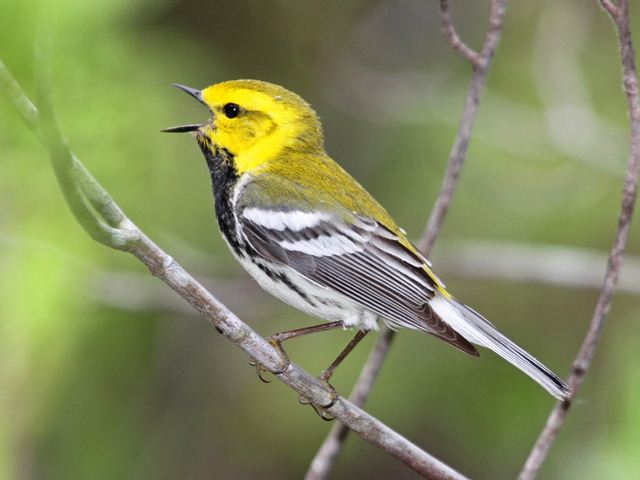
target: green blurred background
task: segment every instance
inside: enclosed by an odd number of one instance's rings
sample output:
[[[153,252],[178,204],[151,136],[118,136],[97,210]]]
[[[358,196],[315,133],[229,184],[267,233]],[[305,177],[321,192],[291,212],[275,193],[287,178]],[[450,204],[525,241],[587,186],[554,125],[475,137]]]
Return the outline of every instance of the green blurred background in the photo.
[[[226,79],[257,78],[283,84],[309,100],[324,120],[327,150],[379,199],[414,238],[419,236],[437,194],[462,106],[471,70],[441,39],[436,0],[290,1],[77,1],[0,0],[0,57],[33,96],[33,45],[44,19],[54,25],[54,95],[60,124],[73,149],[136,223],[260,333],[266,334],[314,322],[261,292],[231,258],[215,226],[209,180],[202,157],[191,137],[159,134],[161,127],[205,119],[205,111],[170,85],[175,81],[199,88]],[[295,394],[279,383],[260,384],[243,353],[219,335],[133,258],[93,243],[70,216],[41,145],[28,133],[4,96],[0,99],[0,479],[234,478],[300,478],[330,426],[297,402]],[[432,260],[452,290],[561,375],[566,375],[590,320],[616,222],[627,149],[627,116],[613,27],[594,1],[570,0],[562,2],[509,1],[503,38],[482,100],[464,174]],[[488,351],[477,361],[425,335],[403,331],[398,337],[366,409],[450,465],[477,479],[514,478],[554,402],[534,383]],[[640,301],[640,266],[631,257],[593,367],[540,478],[627,479],[640,472]],[[334,478],[416,478],[414,473],[353,435],[337,465]],[[292,358],[313,373],[322,370],[351,336],[337,331],[296,341],[287,346]],[[453,1],[456,25],[469,44],[480,45],[486,24],[487,1]],[[336,374],[335,385],[348,392],[375,338],[371,335]],[[629,244],[629,256],[640,255],[638,221]],[[632,1],[633,27],[640,26],[640,2]]]

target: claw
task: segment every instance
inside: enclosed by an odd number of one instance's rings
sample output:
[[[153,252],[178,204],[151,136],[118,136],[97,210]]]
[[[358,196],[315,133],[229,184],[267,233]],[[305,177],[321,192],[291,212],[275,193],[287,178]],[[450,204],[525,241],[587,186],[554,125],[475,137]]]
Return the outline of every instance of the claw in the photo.
[[[250,357],[249,360],[249,364],[250,366],[255,367],[256,373],[261,382],[266,383],[271,383],[271,380],[268,379],[264,377],[265,374],[269,372],[264,366],[259,363],[252,357]]]
[[[255,367],[258,378],[264,383],[271,383],[270,379],[265,378],[266,374],[270,373],[277,376],[285,372],[291,363],[289,358],[287,354],[282,347],[281,342],[271,337],[266,338],[272,346],[277,349],[284,359],[284,367],[277,371],[272,371],[268,369],[257,361],[255,358],[251,357],[249,359],[249,365]]]
[[[332,415],[325,410],[320,409],[319,411],[314,405],[314,409],[320,418],[325,421],[329,422],[335,420],[336,417]]]
[[[339,397],[339,395],[335,388],[324,379],[323,379],[321,375],[320,379],[321,383],[329,390],[331,395],[331,399],[328,404],[324,405],[319,405],[315,404],[305,396],[300,395],[298,399],[299,403],[303,405],[310,405],[314,410],[319,417],[326,421],[331,421],[336,418],[327,411],[329,409],[335,405]]]
[[[268,373],[273,373],[260,364],[259,364],[257,365],[256,366],[256,373],[261,382],[268,384],[272,381],[271,379],[265,378],[264,374],[265,375]]]
[[[281,370],[270,372],[275,375],[279,375],[285,372],[291,363],[288,355],[283,348],[281,342],[273,337],[267,337],[267,341],[280,353],[284,360],[284,366]]]

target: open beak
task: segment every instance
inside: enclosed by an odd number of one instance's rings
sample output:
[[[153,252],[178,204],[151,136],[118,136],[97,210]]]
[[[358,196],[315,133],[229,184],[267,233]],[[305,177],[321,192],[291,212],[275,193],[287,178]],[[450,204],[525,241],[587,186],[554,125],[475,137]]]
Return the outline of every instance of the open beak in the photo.
[[[201,124],[187,124],[189,125],[184,125],[171,127],[167,128],[161,130],[161,132],[170,133],[179,133],[197,131],[200,127],[204,126]]]
[[[185,125],[171,127],[161,130],[162,132],[171,133],[179,133],[197,131],[204,124],[189,124]],[[185,92],[191,96],[204,105],[207,105],[203,100],[201,91],[184,85],[178,84],[173,84],[173,86]]]

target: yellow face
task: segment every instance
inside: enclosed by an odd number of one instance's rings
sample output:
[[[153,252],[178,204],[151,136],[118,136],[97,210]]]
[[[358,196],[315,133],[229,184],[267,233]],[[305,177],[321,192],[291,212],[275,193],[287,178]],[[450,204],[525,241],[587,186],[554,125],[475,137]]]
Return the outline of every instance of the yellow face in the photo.
[[[240,80],[215,84],[201,91],[201,100],[208,106],[212,113],[211,121],[199,128],[199,134],[206,135],[216,147],[223,148],[233,155],[236,168],[240,174],[257,169],[275,159],[285,148],[309,151],[322,147],[322,133],[320,124],[315,113],[307,103],[298,96],[280,86],[253,80]]]

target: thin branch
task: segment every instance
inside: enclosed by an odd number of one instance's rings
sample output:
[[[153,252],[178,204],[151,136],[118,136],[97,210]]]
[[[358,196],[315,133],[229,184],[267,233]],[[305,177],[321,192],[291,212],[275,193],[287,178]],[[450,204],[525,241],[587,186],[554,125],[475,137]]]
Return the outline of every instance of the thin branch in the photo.
[[[66,199],[81,225],[88,233],[107,245],[132,253],[148,267],[151,273],[170,287],[199,312],[221,333],[263,366],[273,372],[284,371],[276,377],[316,405],[328,405],[332,399],[332,393],[317,379],[293,363],[287,363],[273,346],[243,322],[182,268],[179,264],[153,242],[129,219],[108,194],[74,156],[58,130],[47,93],[42,90],[45,106],[40,119],[36,109],[4,65],[0,61],[0,84],[10,96],[27,126],[36,133],[49,153]],[[334,405],[327,409],[328,414],[336,418],[369,442],[390,454],[426,478],[441,479],[465,479],[462,475],[428,454],[394,431],[347,400],[339,397]],[[45,80],[41,79],[41,88]]]
[[[499,42],[505,11],[506,0],[492,0],[490,5],[489,24],[479,61],[474,69],[458,131],[452,148],[446,173],[435,205],[418,246],[426,255],[430,254],[443,223],[444,218],[450,205],[464,163],[481,94],[484,88],[491,62]]]
[[[477,52],[465,44],[460,38],[456,31],[451,19],[448,0],[440,0],[440,8],[442,25],[441,32],[443,36],[457,53],[465,59],[469,61],[474,68],[479,65],[480,56]]]
[[[474,68],[457,134],[450,155],[448,165],[437,200],[418,246],[425,255],[429,256],[441,228],[456,187],[464,163],[481,94],[483,90],[492,59],[498,46],[505,13],[506,0],[491,0],[489,15],[489,23],[482,49],[479,55],[465,45],[458,37],[451,23],[447,0],[440,0],[440,8],[443,24],[443,34],[455,50],[470,61]],[[392,330],[384,328],[353,389],[350,398],[356,405],[364,405],[385,359],[395,334]],[[305,480],[321,480],[327,478],[349,432],[344,425],[335,424],[313,459],[305,476]]]
[[[629,24],[629,8],[627,0],[620,0],[617,5],[607,0],[600,0],[601,5],[612,19],[616,29],[619,43],[624,90],[627,98],[630,121],[630,142],[628,163],[625,175],[621,206],[616,233],[609,258],[603,286],[595,308],[591,322],[585,338],[572,367],[568,382],[572,390],[570,398],[566,401],[556,405],[550,415],[519,475],[519,480],[531,480],[536,477],[566,419],[566,416],[591,364],[610,310],[613,295],[616,289],[630,230],[631,222],[637,194],[638,172],[640,165],[640,100],[635,62],[635,54]]]
[[[9,73],[1,58],[0,61],[0,87],[7,95],[20,115],[20,117],[29,129],[39,136],[38,126],[39,116],[37,110],[16,81]]]
[[[123,249],[129,240],[127,231],[119,228],[126,218],[122,211],[95,178],[91,176],[73,154],[61,133],[56,121],[49,86],[51,82],[50,50],[52,42],[48,36],[50,32],[45,25],[36,49],[37,65],[37,87],[40,112],[39,112],[9,73],[4,64],[0,65],[2,82],[13,86],[12,92],[20,101],[20,112],[26,125],[33,131],[49,153],[51,163],[64,196],[73,214],[90,236],[100,243],[118,249]]]
[[[609,14],[613,18],[617,17],[619,14],[619,8],[613,1],[609,0],[600,0],[601,5]]]

